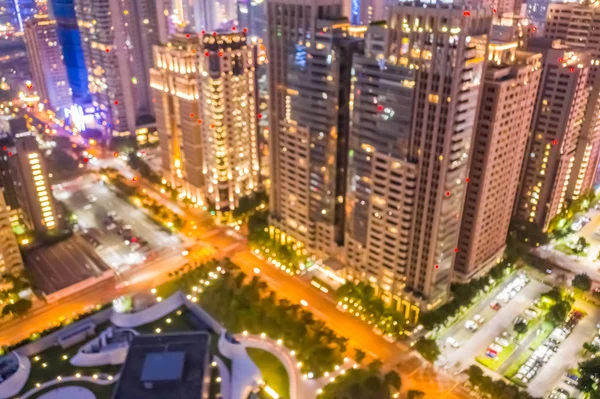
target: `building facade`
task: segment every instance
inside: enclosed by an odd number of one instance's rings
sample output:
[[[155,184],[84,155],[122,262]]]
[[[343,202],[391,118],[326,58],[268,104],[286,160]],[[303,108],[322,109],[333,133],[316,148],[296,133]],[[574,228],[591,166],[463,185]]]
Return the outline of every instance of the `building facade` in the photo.
[[[542,55],[518,50],[518,40],[508,42],[491,42],[488,47],[488,58],[482,92],[480,110],[470,166],[458,248],[454,269],[455,279],[465,283],[485,273],[502,258],[506,245],[506,241],[521,169],[529,133],[541,71],[541,61]]]
[[[149,58],[144,54],[150,47],[142,45],[142,21],[138,7],[142,3],[130,0],[119,1],[103,0],[75,0],[75,10],[80,31],[89,80],[89,87],[94,103],[98,107],[106,139],[134,135],[138,119],[148,116],[152,114],[151,100],[147,78],[147,72],[150,66],[145,64]]]
[[[305,246],[316,247],[316,218],[333,216],[318,209],[314,215],[310,214],[310,165],[312,161],[309,157],[309,125],[298,130],[297,121],[292,121],[292,94],[296,95],[298,89],[291,88],[288,82],[293,64],[309,59],[303,48],[320,52],[319,59],[311,60],[310,67],[316,70],[305,72],[306,78],[317,79],[310,74],[316,74],[319,65],[328,51],[326,43],[320,43],[324,48],[313,48],[311,42],[317,37],[319,30],[319,20],[338,20],[342,14],[343,1],[339,0],[276,0],[267,2],[268,34],[268,62],[269,94],[270,216],[272,235],[298,249]],[[318,83],[306,82],[316,86],[311,89],[317,94],[321,93],[320,103],[331,105],[334,98],[330,100],[321,95],[328,93],[336,82],[332,80]],[[323,134],[327,141],[333,139],[331,127],[336,123],[330,119],[316,134]],[[323,116],[330,111],[314,107],[314,111],[320,113],[314,123],[322,123]],[[329,198],[333,198],[334,192],[326,193]],[[303,164],[298,158],[304,158]],[[331,65],[323,65],[329,69]]]
[[[197,51],[201,44],[196,35],[192,41],[183,35],[175,35],[168,44],[154,47],[154,66],[150,71],[150,81],[154,103],[160,149],[163,176],[175,187],[181,187],[193,202],[203,203],[204,191],[203,152],[201,134],[200,104],[200,84],[199,56],[203,54]]]
[[[75,15],[74,0],[51,0],[51,16],[56,19],[57,27],[57,32],[64,63],[66,67],[74,104],[88,104],[91,100],[89,95],[87,70],[85,62],[79,29]]]
[[[567,46],[587,52],[592,56],[590,73],[591,79],[591,91],[581,133],[578,140],[574,168],[577,172],[577,178],[571,180],[567,193],[567,198],[574,199],[584,192],[592,188],[596,176],[597,166],[600,160],[600,32],[600,11],[594,6],[579,4],[557,4],[553,3],[549,5],[546,27],[544,34],[546,38],[555,40],[559,39]]]
[[[13,274],[22,270],[24,266],[15,235],[12,228],[11,215],[11,209],[6,204],[3,194],[3,190],[0,188],[0,277],[7,273]]]
[[[564,46],[557,41],[546,39],[530,40],[528,50],[543,53],[543,67],[530,136],[528,142],[521,174],[521,179],[515,215],[520,221],[530,223],[543,230],[547,229],[551,220],[562,211],[575,196],[570,187],[577,187],[580,193],[582,188],[581,183],[585,168],[578,161],[578,149],[591,92],[590,88],[591,56],[584,52]]]
[[[155,46],[155,66],[151,72],[151,83],[154,95],[164,174],[170,179],[172,185],[180,186],[191,201],[202,203],[206,200],[217,210],[232,210],[238,207],[240,199],[251,194],[259,188],[260,173],[257,130],[260,117],[257,110],[256,51],[255,46],[247,42],[246,33],[208,33],[199,37],[188,38],[182,34],[175,36],[168,46]]]
[[[368,38],[366,56],[355,63],[355,74],[347,199],[346,246],[350,277],[369,281],[380,288],[384,298],[396,300],[410,318],[417,318],[419,310],[429,310],[445,302],[449,298],[454,258],[460,250],[458,242],[471,147],[475,129],[488,34],[491,27],[491,10],[474,8],[468,11],[448,5],[425,7],[407,4],[394,6],[385,29]]]
[[[55,205],[50,184],[48,180],[48,170],[43,156],[40,150],[35,134],[28,132],[16,134],[15,141],[16,154],[11,157],[11,164],[19,203],[31,228],[38,234],[44,234],[59,228],[59,224],[56,205]]]
[[[54,110],[69,108],[72,104],[72,98],[66,66],[63,61],[63,55],[58,38],[56,21],[49,18],[47,14],[36,14],[25,23],[24,33],[29,63],[32,73],[34,89],[39,95],[42,102]]]
[[[203,34],[199,68],[201,76],[201,84],[199,117],[204,121],[200,125],[204,151],[205,194],[208,201],[217,210],[232,210],[238,207],[240,198],[250,195],[258,189],[260,174],[258,147],[258,122],[260,118],[257,107],[258,91],[256,77],[257,55],[255,46],[247,42],[246,33]]]

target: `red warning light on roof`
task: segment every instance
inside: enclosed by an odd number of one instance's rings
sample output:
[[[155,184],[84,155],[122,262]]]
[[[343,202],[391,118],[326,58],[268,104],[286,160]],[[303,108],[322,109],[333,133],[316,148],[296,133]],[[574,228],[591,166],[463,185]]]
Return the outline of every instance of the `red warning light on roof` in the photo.
[[[531,30],[533,31],[531,32],[536,32],[537,31],[537,27],[533,26]]]
[[[557,140],[553,140],[552,143],[553,145],[557,145],[558,143],[558,141]]]
[[[464,11],[463,14],[465,16],[470,16],[471,15],[470,11]]]
[[[258,113],[260,114],[257,114],[258,119],[261,119],[262,118],[262,114]]]
[[[115,158],[118,157],[118,152],[114,152],[113,155]]]
[[[118,99],[117,101],[116,99],[114,102],[115,105],[118,105],[119,103]]]
[[[204,122],[200,119],[198,119],[197,122],[198,124],[202,124]]]
[[[201,33],[204,35],[206,32],[206,30],[202,30]]]
[[[218,54],[221,58],[223,56],[223,52],[221,51],[220,50]]]
[[[236,31],[237,27],[236,29],[236,26],[232,26],[231,30],[232,28],[232,31]]]
[[[243,32],[246,33],[248,32],[248,29],[247,28],[243,28]]]
[[[574,72],[575,69],[572,67],[568,70],[571,72]]]
[[[468,183],[470,182],[470,178],[468,177],[464,180]]]
[[[105,50],[107,53],[110,52],[110,49],[106,48],[106,50]]]
[[[457,253],[458,253],[459,249],[456,247],[455,249],[454,247],[454,252]]]
[[[192,36],[189,34],[190,33],[186,34],[186,38],[190,38]]]
[[[132,180],[135,182],[136,181],[138,181],[138,177],[136,176],[134,176]]]
[[[564,61],[564,58],[561,57],[557,60],[561,63],[565,62]]]
[[[379,111],[382,111],[384,107],[381,105],[379,105],[378,108]]]
[[[448,190],[445,194],[448,198],[451,194]]]
[[[190,113],[190,117],[193,118],[194,118],[195,114],[194,113]]]
[[[439,269],[439,265],[437,263],[435,266],[435,269]]]
[[[215,36],[218,34],[215,32],[213,32],[212,35]]]
[[[209,52],[207,51],[205,51],[204,55],[207,56],[209,56]]]
[[[495,7],[493,10],[494,13],[497,13],[497,9]]]

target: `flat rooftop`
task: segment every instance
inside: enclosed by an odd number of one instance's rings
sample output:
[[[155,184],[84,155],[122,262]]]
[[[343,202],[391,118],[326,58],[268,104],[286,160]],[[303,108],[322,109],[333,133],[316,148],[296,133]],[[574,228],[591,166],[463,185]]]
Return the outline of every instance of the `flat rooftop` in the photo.
[[[188,332],[184,333],[136,336],[131,343],[127,357],[121,371],[121,375],[113,399],[130,399],[134,398],[155,399],[201,399],[204,391],[204,378],[209,361],[210,343],[210,335],[205,332]]]
[[[51,294],[92,277],[98,277],[110,268],[101,260],[87,243],[75,235],[59,243],[36,248],[26,252],[24,256],[25,264],[37,288],[47,295]]]

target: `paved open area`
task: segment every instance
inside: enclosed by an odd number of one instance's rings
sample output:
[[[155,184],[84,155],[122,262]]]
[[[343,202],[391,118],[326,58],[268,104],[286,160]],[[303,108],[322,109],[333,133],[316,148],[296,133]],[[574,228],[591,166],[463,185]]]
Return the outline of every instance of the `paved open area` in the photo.
[[[69,239],[53,245],[41,247],[27,252],[25,257],[26,266],[37,288],[47,295],[63,289],[91,277],[98,277],[108,269],[107,265],[96,255],[91,247],[78,236],[74,236]]]
[[[467,368],[472,364],[477,364],[475,357],[484,355],[487,348],[494,340],[498,336],[505,330],[512,331],[513,320],[530,306],[535,299],[551,288],[538,281],[531,279],[519,293],[507,303],[501,303],[501,308],[497,311],[490,308],[490,304],[494,301],[497,294],[516,277],[511,276],[483,299],[460,320],[455,324],[443,335],[438,340],[442,353],[441,360],[446,363],[445,367],[450,370],[459,371]],[[485,322],[474,333],[465,327],[465,322],[473,319],[475,315],[480,315],[485,318]],[[452,337],[460,343],[460,347],[454,348],[446,344],[448,338]]]
[[[67,206],[77,217],[80,234],[95,247],[97,252],[106,263],[117,271],[122,271],[155,255],[165,248],[173,249],[182,245],[180,239],[155,223],[140,209],[133,206],[118,196],[99,180],[96,175],[86,175],[78,178],[74,181],[62,184],[53,188],[56,198],[64,202]],[[107,219],[113,214],[114,223]]]
[[[600,210],[590,209],[584,216],[592,220],[584,226],[579,232],[573,233],[564,238],[557,240],[553,240],[548,244],[539,247],[533,251],[538,257],[549,260],[552,263],[565,270],[571,277],[576,274],[581,273],[586,273],[598,284],[600,284],[600,261],[596,260],[600,252]],[[554,247],[558,244],[577,241],[579,237],[584,237],[590,245],[586,253],[579,256],[565,254]]]

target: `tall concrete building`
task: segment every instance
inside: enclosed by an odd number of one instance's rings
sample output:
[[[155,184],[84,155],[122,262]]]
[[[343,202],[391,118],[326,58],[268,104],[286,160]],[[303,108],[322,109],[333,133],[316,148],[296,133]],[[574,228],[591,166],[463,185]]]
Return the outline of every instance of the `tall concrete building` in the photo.
[[[69,108],[72,104],[71,90],[61,48],[59,44],[56,21],[49,18],[47,14],[36,14],[25,23],[24,33],[29,63],[33,77],[34,89],[39,95],[42,102],[54,110]]]
[[[135,134],[136,127],[138,120],[152,114],[147,72],[150,66],[145,64],[150,58],[144,53],[150,50],[149,46],[145,46],[142,39],[145,9],[141,14],[139,8],[146,3],[130,0],[119,1],[103,0],[75,0],[75,10],[80,31],[89,80],[89,87],[94,103],[99,109],[105,131],[106,138],[128,136]]]
[[[58,229],[59,225],[57,210],[52,194],[51,186],[48,180],[48,170],[43,156],[39,148],[35,134],[28,132],[16,134],[15,141],[16,154],[13,154],[11,165],[19,203],[21,208],[24,212],[30,228],[34,229],[36,233],[43,234]]]
[[[203,156],[200,119],[200,84],[199,56],[203,54],[197,51],[201,44],[197,35],[190,39],[182,35],[174,35],[168,44],[154,47],[154,66],[150,71],[150,80],[153,96],[160,147],[163,174],[173,187],[181,186],[192,201],[203,203],[204,191]]]
[[[256,74],[256,48],[247,42],[245,33],[208,34],[190,39],[183,35],[177,35],[168,46],[156,46],[155,51],[155,66],[151,72],[151,82],[154,93],[163,167],[172,184],[182,187],[186,194],[192,201],[201,202],[206,200],[218,210],[231,210],[237,207],[241,198],[251,194],[258,189],[260,172],[257,142],[257,128],[258,120]]]
[[[455,253],[465,250],[458,246],[461,217],[465,195],[469,160],[475,127],[488,35],[491,25],[491,10],[473,8],[469,11],[449,5],[423,6],[416,4],[404,4],[393,7],[387,26],[379,26],[380,32],[367,33],[366,54],[354,63],[355,73],[347,198],[346,246],[349,277],[368,281],[380,288],[383,297],[395,301],[408,318],[416,319],[420,310],[434,309],[448,299]]]
[[[577,178],[571,180],[567,193],[567,197],[570,201],[592,187],[596,176],[597,167],[600,160],[600,32],[600,11],[596,6],[580,4],[561,4],[551,3],[548,10],[548,18],[545,31],[545,37],[554,40],[558,39],[571,48],[588,52],[592,56],[590,77],[592,89],[588,103],[582,129],[578,141],[574,165],[574,170],[577,170]]]
[[[298,45],[288,65],[287,94],[289,104],[286,131],[280,142],[283,156],[279,163],[272,166],[278,170],[282,185],[278,189],[282,199],[282,219],[274,221],[272,233],[282,239],[297,242],[322,259],[340,255],[344,237],[344,209],[350,110],[349,105],[352,56],[362,46],[362,40],[347,35],[350,25],[346,19],[316,21],[316,36]]]
[[[488,62],[486,67],[478,121],[471,160],[457,255],[454,268],[454,278],[462,282],[467,282],[487,271],[502,258],[504,251],[522,164],[529,133],[541,71],[541,61],[542,55],[518,50],[518,40],[508,42],[491,42],[488,47]]]
[[[200,117],[206,122],[201,124],[204,153],[204,171],[206,178],[206,199],[218,210],[232,210],[238,207],[240,198],[250,195],[258,189],[260,173],[257,131],[258,127],[256,66],[257,62],[255,45],[247,42],[246,33],[228,33],[226,34],[205,34],[202,39],[200,66],[202,89],[200,95]]]
[[[337,96],[330,98],[326,97],[337,82],[320,79],[317,84],[317,76],[310,76],[316,73],[319,67],[327,68],[323,78],[330,74],[331,65],[323,64],[323,57],[329,55],[333,62],[330,45],[323,42],[318,46],[323,48],[312,47],[312,42],[318,37],[319,27],[319,20],[338,20],[342,14],[343,0],[267,0],[268,39],[269,120],[270,182],[270,211],[272,231],[282,242],[286,242],[299,249],[303,247],[315,248],[317,240],[317,221],[322,217],[331,218],[326,209],[315,209],[315,214],[311,213],[310,172],[309,146],[317,144],[309,142],[314,134],[323,135],[323,143],[334,138],[335,120],[326,120],[321,129],[313,134],[309,126],[298,127],[298,123],[292,119],[292,94],[299,94],[297,89],[292,89],[288,81],[292,67],[300,62],[309,60],[304,48],[322,52],[317,59],[311,59],[311,65],[307,64],[306,84],[316,94],[320,93],[319,106],[315,105],[312,110],[318,118],[315,123],[323,122],[324,115],[334,110],[318,109],[333,105]],[[323,148],[321,156],[325,156],[325,162],[335,161],[335,154],[326,154],[327,148]],[[327,196],[334,196],[334,192],[328,192]],[[303,157],[303,164],[298,159]],[[320,184],[317,180],[312,185]]]
[[[521,221],[530,223],[544,230],[548,227],[549,222],[568,205],[568,201],[580,194],[583,188],[581,184],[585,176],[586,162],[579,162],[578,145],[583,130],[585,118],[590,96],[590,77],[592,57],[587,53],[561,45],[558,41],[546,39],[531,39],[529,49],[544,54],[542,73],[531,130],[523,166],[515,216]]]
[[[355,25],[366,25],[376,21],[386,20],[390,8],[395,2],[391,0],[349,0],[350,4],[350,22]]]
[[[24,266],[15,235],[12,228],[11,217],[11,209],[6,204],[2,189],[0,189],[0,277],[7,273],[15,273],[23,269]]]

